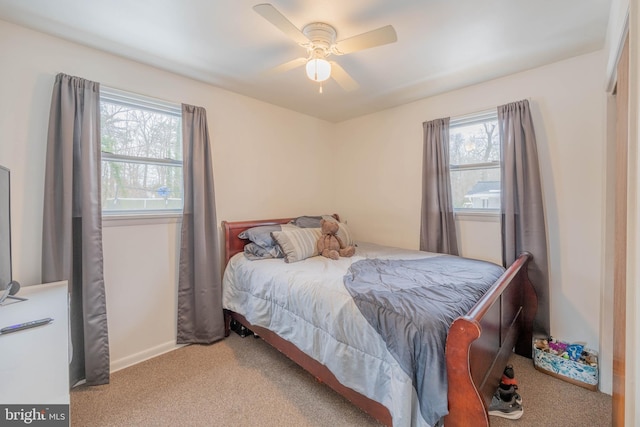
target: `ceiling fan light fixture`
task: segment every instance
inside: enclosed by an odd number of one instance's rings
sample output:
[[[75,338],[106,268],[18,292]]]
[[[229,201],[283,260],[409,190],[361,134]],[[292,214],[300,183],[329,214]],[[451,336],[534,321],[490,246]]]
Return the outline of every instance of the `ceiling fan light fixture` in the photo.
[[[311,22],[300,29],[272,5],[268,3],[252,6],[255,11],[300,46],[306,49],[308,55],[273,68],[279,72],[287,71],[293,68],[306,64],[306,74],[309,79],[320,84],[320,93],[322,89],[322,83],[331,77],[341,87],[347,91],[355,90],[359,87],[356,81],[346,72],[338,62],[325,60],[332,55],[343,55],[395,42],[397,41],[397,36],[393,27],[389,25],[350,37],[336,42],[337,33],[334,27],[326,23],[320,22]]]
[[[308,61],[306,65],[306,73],[308,78],[313,81],[317,82],[321,82],[325,81],[330,78],[331,72],[331,64],[327,60],[320,58],[315,58]]]

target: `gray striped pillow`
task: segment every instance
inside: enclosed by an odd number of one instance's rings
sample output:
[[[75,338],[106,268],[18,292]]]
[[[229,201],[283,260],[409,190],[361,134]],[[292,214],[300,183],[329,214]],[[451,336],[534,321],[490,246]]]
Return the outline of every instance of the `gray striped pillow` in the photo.
[[[288,229],[284,229],[281,231],[275,231],[271,233],[273,238],[281,249],[284,254],[285,263],[291,263],[303,260],[310,257],[318,255],[317,246],[317,242],[321,234],[320,228],[310,228]]]

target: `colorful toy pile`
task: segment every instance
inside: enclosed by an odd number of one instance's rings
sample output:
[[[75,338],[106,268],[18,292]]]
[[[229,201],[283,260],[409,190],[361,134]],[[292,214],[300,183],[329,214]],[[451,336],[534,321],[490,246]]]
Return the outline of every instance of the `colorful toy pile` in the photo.
[[[534,365],[538,370],[565,380],[580,386],[593,390],[597,390],[598,378],[598,354],[593,350],[586,348],[582,344],[559,341],[551,339],[534,339]]]

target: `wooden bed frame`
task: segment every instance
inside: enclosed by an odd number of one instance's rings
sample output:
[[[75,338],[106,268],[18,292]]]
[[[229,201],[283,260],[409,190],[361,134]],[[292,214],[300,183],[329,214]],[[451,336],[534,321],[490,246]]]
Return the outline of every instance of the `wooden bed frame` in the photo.
[[[488,408],[492,397],[499,384],[503,371],[514,348],[517,354],[532,358],[532,326],[537,306],[537,298],[527,274],[527,264],[531,257],[530,253],[523,253],[506,271],[475,306],[465,315],[455,320],[450,329],[446,344],[449,413],[445,418],[445,427],[489,426]],[[392,416],[386,407],[341,384],[328,368],[301,351],[294,345],[267,329],[251,324],[240,314],[225,310],[225,336],[229,336],[231,320],[235,320],[252,331],[310,373],[319,381],[324,383],[385,425],[392,426]],[[233,255],[242,251],[248,241],[237,237],[241,232],[254,226],[281,224],[289,222],[292,218],[232,222],[222,221],[225,234],[225,266]]]

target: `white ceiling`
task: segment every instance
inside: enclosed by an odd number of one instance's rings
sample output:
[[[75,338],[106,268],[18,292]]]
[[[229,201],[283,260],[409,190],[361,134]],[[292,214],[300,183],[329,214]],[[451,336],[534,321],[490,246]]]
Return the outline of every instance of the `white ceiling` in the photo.
[[[611,0],[324,0],[0,0],[0,18],[209,83],[235,92],[330,121],[339,121],[600,49],[604,44]],[[397,42],[333,58],[361,85],[357,91],[346,92],[332,80],[325,82],[322,95],[318,93],[318,85],[306,78],[303,66],[278,75],[266,75],[265,70],[305,55],[305,51],[252,9],[253,5],[268,1],[299,28],[311,22],[325,22],[335,27],[340,40],[390,24],[396,29]]]

